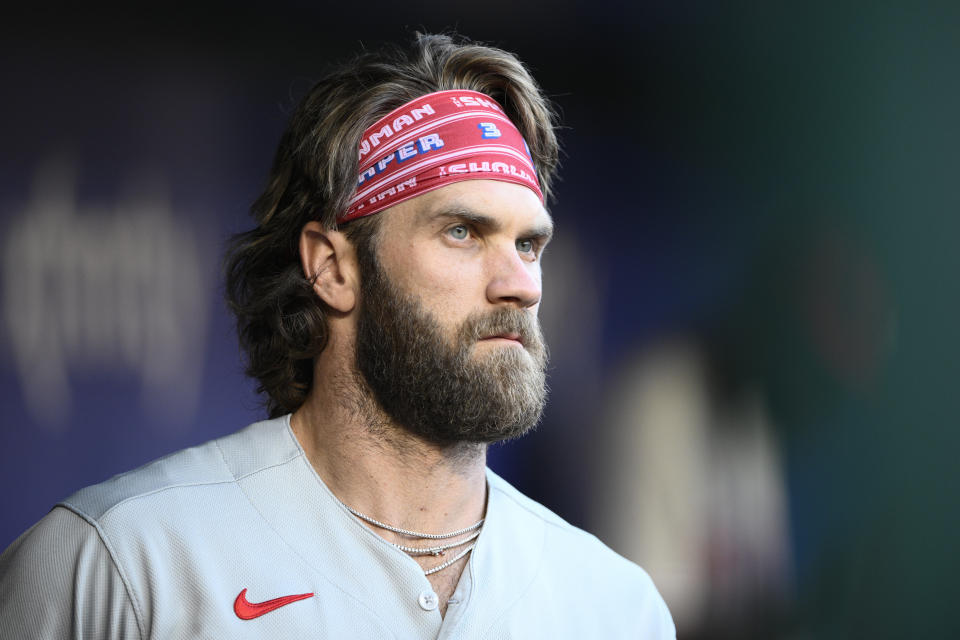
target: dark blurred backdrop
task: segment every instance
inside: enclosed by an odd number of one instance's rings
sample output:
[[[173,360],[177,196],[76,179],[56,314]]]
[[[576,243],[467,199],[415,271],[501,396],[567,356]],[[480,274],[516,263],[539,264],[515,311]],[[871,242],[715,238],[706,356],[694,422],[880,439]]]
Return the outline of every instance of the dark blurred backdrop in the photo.
[[[0,26],[0,477],[1,549],[68,493],[166,453],[224,434],[264,416],[243,366],[222,300],[219,261],[228,235],[249,226],[247,209],[262,187],[278,137],[294,104],[330,62],[422,30],[451,30],[517,52],[562,112],[563,178],[552,212],[560,230],[546,257],[543,322],[552,351],[550,407],[538,432],[519,442],[492,448],[491,466],[529,494],[647,568],[673,611],[681,638],[765,638],[956,637],[958,486],[958,319],[960,127],[960,10],[955,3],[619,3],[615,2],[355,3],[330,4],[282,1],[242,6],[228,4],[159,9],[60,7],[7,13]]]

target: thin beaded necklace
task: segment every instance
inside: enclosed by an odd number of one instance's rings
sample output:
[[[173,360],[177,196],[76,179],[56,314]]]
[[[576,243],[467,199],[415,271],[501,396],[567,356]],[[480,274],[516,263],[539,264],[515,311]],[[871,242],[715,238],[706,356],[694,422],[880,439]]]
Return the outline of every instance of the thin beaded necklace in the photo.
[[[437,556],[444,555],[444,551],[461,546],[473,540],[479,536],[480,531],[476,531],[467,537],[457,541],[434,547],[409,547],[393,543],[397,548],[411,555],[430,555]]]
[[[431,534],[412,531],[389,525],[367,516],[340,501],[340,503],[355,517],[379,528],[396,533],[405,537],[428,540],[445,540],[466,534],[471,534],[462,539],[431,547],[421,547],[405,546],[389,541],[387,542],[410,556],[418,556],[427,555],[440,556],[445,555],[446,550],[456,548],[471,542],[479,536],[484,519],[480,520],[472,525],[452,532],[440,534]],[[439,565],[424,570],[424,574],[428,576],[452,565],[472,551],[476,543],[473,543],[463,549],[452,558]]]

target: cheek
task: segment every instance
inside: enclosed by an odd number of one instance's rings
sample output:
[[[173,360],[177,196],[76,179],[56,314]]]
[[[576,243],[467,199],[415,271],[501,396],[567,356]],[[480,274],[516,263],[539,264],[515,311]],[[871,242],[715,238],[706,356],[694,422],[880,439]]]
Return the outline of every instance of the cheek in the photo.
[[[458,317],[466,316],[469,312],[477,308],[484,300],[484,282],[482,270],[477,264],[449,262],[439,262],[424,272],[420,291],[428,305],[435,306],[436,312],[448,314]]]
[[[397,270],[393,280],[406,291],[418,297],[422,305],[444,324],[461,320],[481,304],[484,298],[484,285],[482,264],[478,261],[464,260],[455,251],[436,250],[427,252],[410,251],[404,255],[395,255],[393,263]]]

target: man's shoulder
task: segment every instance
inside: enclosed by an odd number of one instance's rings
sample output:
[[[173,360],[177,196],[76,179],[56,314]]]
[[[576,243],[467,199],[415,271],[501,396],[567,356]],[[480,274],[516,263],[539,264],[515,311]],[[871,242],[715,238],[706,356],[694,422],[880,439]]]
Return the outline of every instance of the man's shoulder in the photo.
[[[593,637],[602,628],[604,637],[630,636],[669,638],[675,637],[675,629],[668,609],[650,577],[641,567],[616,553],[595,536],[569,523],[546,507],[523,494],[493,472],[487,472],[492,504],[496,492],[497,511],[487,516],[501,519],[494,530],[501,548],[514,550],[499,573],[504,579],[526,587],[522,589],[531,606],[544,610],[559,607],[557,620],[564,620],[564,633],[573,636]],[[559,612],[576,610],[582,605],[584,594],[608,594],[589,611],[573,622]]]
[[[280,418],[254,423],[232,434],[172,453],[130,471],[119,474],[103,482],[84,488],[58,503],[90,521],[98,521],[122,506],[137,503],[139,508],[149,508],[150,503],[173,491],[229,484],[261,469],[281,463],[299,455],[300,451],[292,437],[288,434],[285,418]]]
[[[588,572],[601,572],[608,578],[616,576],[625,581],[639,583],[652,587],[652,582],[646,572],[639,566],[615,552],[594,535],[568,522],[545,506],[525,495],[492,471],[488,471],[489,490],[499,492],[508,506],[508,516],[515,521],[516,530],[534,531],[542,530],[546,551],[555,559],[559,558],[563,561],[552,563],[569,571],[581,567]]]

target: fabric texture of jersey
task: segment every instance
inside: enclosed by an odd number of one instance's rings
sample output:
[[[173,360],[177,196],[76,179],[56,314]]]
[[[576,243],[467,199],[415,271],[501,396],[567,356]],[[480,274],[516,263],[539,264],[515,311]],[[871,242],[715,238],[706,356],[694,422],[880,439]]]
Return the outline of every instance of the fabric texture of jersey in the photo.
[[[169,456],[76,493],[55,508],[0,555],[0,638],[31,638],[504,638],[675,638],[674,626],[665,604],[645,572],[608,549],[594,537],[570,525],[489,471],[486,521],[444,617],[430,604],[431,586],[418,564],[354,518],[333,496],[314,471],[292,433],[288,416],[251,425],[240,432]],[[234,609],[239,600],[251,618],[243,620]]]

